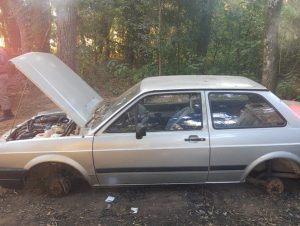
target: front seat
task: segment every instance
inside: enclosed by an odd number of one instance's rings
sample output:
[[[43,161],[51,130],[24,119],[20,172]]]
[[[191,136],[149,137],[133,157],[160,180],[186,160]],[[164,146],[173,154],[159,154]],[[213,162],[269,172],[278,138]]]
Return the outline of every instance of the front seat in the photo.
[[[190,98],[190,105],[184,108],[183,108],[177,112],[169,119],[167,124],[165,130],[189,130],[196,129],[202,126],[201,114],[202,110],[201,105],[201,100],[199,96],[194,96]]]

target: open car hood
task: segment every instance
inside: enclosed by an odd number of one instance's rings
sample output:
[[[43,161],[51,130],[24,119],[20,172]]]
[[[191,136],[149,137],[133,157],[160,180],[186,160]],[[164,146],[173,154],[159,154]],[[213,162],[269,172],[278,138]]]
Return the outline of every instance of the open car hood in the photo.
[[[73,71],[59,59],[55,56],[47,53],[31,52],[12,59],[11,61],[16,67],[20,71],[37,86],[59,107],[74,120],[77,125],[84,127],[91,119],[95,111],[103,100],[96,92]]]

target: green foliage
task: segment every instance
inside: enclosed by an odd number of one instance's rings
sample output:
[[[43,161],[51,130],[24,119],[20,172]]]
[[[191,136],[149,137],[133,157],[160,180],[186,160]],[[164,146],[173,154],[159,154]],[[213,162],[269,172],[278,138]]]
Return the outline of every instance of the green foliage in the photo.
[[[260,81],[262,72],[262,67],[265,9],[265,0],[175,0],[81,0],[79,10],[79,44],[77,54],[80,72],[86,75],[91,82],[95,76],[101,75],[98,69],[104,65],[112,75],[111,79],[125,79],[137,81],[145,77],[158,75],[159,55],[161,58],[162,74],[166,75],[177,74],[228,74],[245,76]],[[299,94],[300,60],[300,1],[296,0],[285,1],[282,13],[282,19],[279,32],[280,49],[279,70],[279,81],[278,90],[281,96],[288,98],[296,98]],[[159,6],[162,12],[161,23],[159,27]]]
[[[156,75],[157,69],[157,65],[153,64],[148,64],[141,66],[143,67],[135,68],[130,68],[128,64],[124,63],[118,63],[118,62],[114,60],[107,62],[107,67],[110,73],[111,73],[117,78],[126,78],[130,77],[136,82],[146,77]]]
[[[107,67],[110,72],[115,76],[120,77],[125,77],[130,76],[130,73],[131,71],[128,64],[124,63],[120,64],[116,61],[114,60],[107,62]]]
[[[224,1],[219,1],[215,9],[215,10],[212,22],[212,36],[207,57],[208,71],[212,73],[223,74],[229,74],[240,75],[259,79],[261,74],[262,66],[263,34],[264,26],[264,0],[258,0],[255,1],[241,0],[234,1],[230,0],[226,0]]]
[[[131,72],[133,79],[135,82],[139,81],[144,78],[147,77],[152,76],[156,76],[157,74],[157,65],[153,64],[147,64],[137,69],[133,69]]]
[[[281,81],[283,82],[279,82],[277,89],[278,95],[283,99],[299,99],[300,95],[300,93],[295,84],[296,83],[294,83],[290,81]]]
[[[284,87],[286,87],[286,83],[295,86],[298,86],[298,91],[294,93],[293,98],[296,94],[300,95],[299,87],[300,85],[300,25],[300,1],[296,0],[291,0],[286,4],[285,4],[282,10],[282,18],[279,31],[279,38],[280,42],[279,49],[279,79],[284,82]],[[282,86],[283,85],[279,84],[279,92],[282,92]],[[291,91],[297,89],[294,87]],[[287,95],[291,97],[291,94]],[[290,91],[287,89],[288,92],[292,92]]]

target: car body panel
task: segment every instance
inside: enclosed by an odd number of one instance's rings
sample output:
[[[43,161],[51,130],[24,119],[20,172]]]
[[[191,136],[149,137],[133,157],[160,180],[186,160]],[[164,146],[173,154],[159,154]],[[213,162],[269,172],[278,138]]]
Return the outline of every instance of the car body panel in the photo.
[[[270,92],[261,91],[261,92],[256,91],[252,93],[261,95],[271,103],[287,121],[287,125],[282,127],[260,128],[227,129],[213,129],[211,117],[209,121],[210,135],[210,146],[211,150],[210,165],[212,166],[216,165],[223,166],[217,170],[211,166],[208,181],[210,182],[225,181],[244,181],[245,170],[254,162],[261,157],[274,152],[279,153],[285,152],[288,156],[289,153],[299,155],[300,151],[300,142],[299,133],[300,135],[299,123],[297,120],[285,106],[285,104]],[[215,91],[206,91],[207,104],[209,100],[208,96],[210,92],[217,92]],[[232,92],[245,93],[249,93],[249,91],[230,91]],[[269,158],[276,158],[276,155],[270,155]],[[208,115],[211,115],[210,109],[208,107]],[[278,158],[283,157],[278,155]]]
[[[93,137],[87,137],[76,136],[72,137],[65,137],[49,139],[47,138],[36,139],[15,141],[3,142],[0,143],[0,169],[20,169],[29,170],[38,164],[50,162],[55,162],[64,163],[73,167],[85,177],[91,185],[97,184],[97,180],[95,180],[95,173],[93,164],[92,147]]]
[[[289,107],[297,116],[298,117],[300,118],[300,102],[294,101],[290,101],[284,100],[284,104],[285,102]]]
[[[95,110],[99,106],[103,99],[73,71],[54,55],[45,53],[31,52],[12,59],[11,62],[29,79],[36,85],[59,107],[75,121],[79,126],[84,127],[93,115]]]
[[[135,133],[104,133],[105,128],[112,124],[113,120],[103,129],[96,134],[94,139],[93,152],[95,169],[100,183],[105,185],[142,184],[161,184],[184,183],[203,183],[207,180],[209,161],[209,140],[207,124],[207,117],[203,113],[203,127],[201,130],[189,131],[175,131],[147,132],[147,135],[141,139],[136,139]],[[174,94],[174,92],[153,92],[141,96],[138,98],[115,117],[115,119],[119,117],[128,109],[137,102],[146,97],[161,94]],[[196,135],[205,139],[205,141],[189,142],[184,140],[192,135]],[[202,108],[205,113],[206,109],[204,101],[204,93],[199,91],[198,93],[202,93]],[[185,94],[186,92],[176,92],[176,94]]]
[[[26,172],[39,164],[54,162],[62,163],[74,167],[93,186],[106,186],[140,184],[152,184],[242,182],[254,167],[268,159],[285,158],[300,163],[300,118],[290,107],[260,84],[246,78],[234,76],[163,76],[144,79],[139,85],[138,91],[128,98],[122,99],[114,111],[108,111],[108,116],[93,127],[88,124],[103,99],[97,94],[71,70],[54,56],[42,53],[29,53],[13,59],[13,63],[36,84],[66,113],[81,127],[79,133],[69,136],[42,138],[36,138],[25,140],[9,140],[4,136],[0,142],[0,184],[21,182]],[[176,93],[200,93],[202,98],[202,129],[192,130],[149,132],[141,139],[136,139],[136,132],[122,133],[106,133],[105,130],[126,111],[145,97],[157,94],[174,94]],[[215,129],[212,124],[212,118],[208,96],[210,92],[241,92],[254,93],[262,96],[281,114],[286,121],[285,125],[271,128]],[[196,135],[204,140],[194,142],[185,140],[192,135]],[[228,115],[219,113],[218,117],[228,117]]]
[[[276,152],[270,152],[266,154],[261,156],[254,161],[250,163],[244,171],[241,179],[240,182],[244,182],[253,169],[260,164],[269,161],[267,160],[282,159],[291,160],[299,166],[300,164],[300,162],[299,151],[295,154],[287,151],[280,151]],[[296,149],[299,150],[299,148],[299,147]],[[286,148],[283,149],[286,150]]]
[[[140,87],[141,93],[151,92],[156,91],[181,90],[227,90],[267,90],[264,86],[254,81],[244,77],[239,76],[213,75],[189,75],[187,80],[187,75],[178,75],[174,76],[170,75],[168,76],[163,76],[149,77],[142,80]]]
[[[148,184],[171,183],[186,183],[205,182],[207,178],[209,157],[209,148],[208,141],[199,143],[188,143],[183,140],[193,134],[208,138],[207,133],[201,132],[195,132],[185,131],[178,134],[163,132],[158,132],[148,133],[143,139],[139,140],[135,138],[135,134],[104,134],[95,137],[94,146],[94,160],[95,168],[100,184],[108,185],[125,184]]]

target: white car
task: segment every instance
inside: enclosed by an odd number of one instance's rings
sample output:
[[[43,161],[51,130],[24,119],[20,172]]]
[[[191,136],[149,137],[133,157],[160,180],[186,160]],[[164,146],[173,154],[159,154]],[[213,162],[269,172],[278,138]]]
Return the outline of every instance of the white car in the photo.
[[[179,76],[161,76],[146,78],[119,97],[112,103],[108,104],[74,72],[53,55],[44,53],[29,53],[12,59],[13,64],[59,106],[63,112],[54,111],[37,115],[3,135],[0,144],[0,185],[5,186],[23,185],[29,177],[33,176],[45,184],[49,192],[55,196],[69,193],[74,178],[80,178],[87,181],[92,186],[104,186],[158,184],[233,183],[244,182],[247,178],[254,183],[265,186],[269,192],[282,192],[283,184],[279,178],[285,177],[299,179],[300,175],[300,102],[284,102],[263,86],[247,78],[234,76],[193,75]]]

